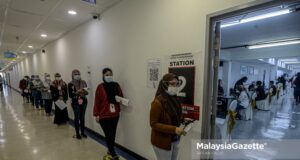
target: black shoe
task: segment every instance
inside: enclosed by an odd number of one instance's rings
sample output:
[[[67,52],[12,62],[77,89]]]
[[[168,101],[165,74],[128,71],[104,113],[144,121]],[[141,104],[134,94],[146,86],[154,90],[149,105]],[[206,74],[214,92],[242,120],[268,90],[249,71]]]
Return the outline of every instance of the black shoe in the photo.
[[[83,134],[81,134],[82,139],[83,138],[87,138],[87,135]]]
[[[79,141],[81,138],[81,136],[79,135],[74,135],[73,138],[77,138]]]

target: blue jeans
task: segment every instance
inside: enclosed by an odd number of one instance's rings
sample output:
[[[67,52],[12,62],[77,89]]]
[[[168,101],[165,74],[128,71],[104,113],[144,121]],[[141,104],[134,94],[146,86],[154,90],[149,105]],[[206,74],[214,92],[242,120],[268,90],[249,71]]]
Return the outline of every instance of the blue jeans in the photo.
[[[77,105],[73,105],[72,103],[72,107],[74,112],[74,119],[75,127],[76,135],[80,135],[79,132],[79,128],[80,128],[82,136],[84,134],[85,122],[85,113],[87,104]]]

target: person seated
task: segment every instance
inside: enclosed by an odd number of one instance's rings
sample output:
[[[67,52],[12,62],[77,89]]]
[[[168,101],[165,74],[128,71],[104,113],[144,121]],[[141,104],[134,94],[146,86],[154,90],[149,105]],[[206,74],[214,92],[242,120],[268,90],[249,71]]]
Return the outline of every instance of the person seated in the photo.
[[[249,85],[248,90],[249,91],[255,91],[255,81],[254,81]]]
[[[264,89],[262,85],[262,82],[261,81],[257,81],[256,84],[256,90],[255,90],[257,95],[255,99],[257,101],[258,101],[266,99],[267,95],[265,93]]]
[[[245,109],[249,106],[249,97],[244,86],[241,85],[237,87],[239,93],[238,100],[237,98],[238,103],[236,109],[237,115],[237,119],[241,120],[241,116],[239,112],[240,110]]]
[[[270,91],[272,96],[275,96],[277,92],[277,89],[275,85],[274,86],[274,81],[270,81],[269,87],[269,91]]]
[[[219,97],[223,97],[224,95],[224,90],[222,86],[222,81],[220,78],[218,81],[218,95]]]

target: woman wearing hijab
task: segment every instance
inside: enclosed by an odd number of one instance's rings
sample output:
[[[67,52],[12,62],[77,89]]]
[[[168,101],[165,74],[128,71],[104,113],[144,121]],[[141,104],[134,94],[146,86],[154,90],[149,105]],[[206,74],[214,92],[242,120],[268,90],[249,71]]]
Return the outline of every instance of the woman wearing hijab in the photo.
[[[182,121],[182,110],[177,96],[178,84],[178,78],[175,74],[169,73],[164,75],[162,79],[159,84],[154,100],[151,105],[150,116],[150,125],[152,129],[151,136],[151,142],[153,146],[156,156],[158,160],[176,160],[178,152],[178,147],[180,136],[184,133],[183,129],[179,127]]]
[[[115,160],[119,159],[119,157],[116,153],[114,149],[114,145],[115,141],[116,131],[120,113],[120,104],[116,101],[115,96],[118,96],[123,97],[122,91],[118,83],[113,81],[113,74],[111,69],[107,68],[106,68],[102,70],[103,78],[103,83],[99,84],[98,86],[95,94],[94,109],[93,113],[96,118],[96,121],[100,123],[102,130],[104,131],[106,143],[108,148],[108,153],[104,157],[104,159],[111,159]]]
[[[62,100],[65,104],[68,99],[67,85],[66,84],[62,79],[60,74],[58,73],[55,74],[55,79],[52,83],[51,87],[51,91],[54,103],[55,102],[59,101],[57,100]],[[56,124],[58,125],[66,123],[69,119],[68,116],[67,107],[66,107],[62,109],[57,106],[57,104],[55,104],[55,111],[54,124]]]
[[[76,135],[75,137],[78,139],[81,139],[81,137],[86,138],[88,138],[87,137],[84,132],[85,124],[85,113],[87,105],[87,100],[86,95],[89,93],[86,91],[87,85],[85,81],[81,79],[80,71],[78,70],[73,70],[72,73],[72,80],[68,85],[69,96],[72,100],[71,104],[74,112],[74,119]],[[80,135],[79,131],[79,127],[80,127],[81,133]]]
[[[52,100],[52,96],[51,92],[50,87],[52,84],[51,77],[50,79],[50,74],[45,74],[45,79],[43,83],[42,95],[42,99],[45,109],[46,115],[49,116],[51,115],[52,109],[52,105],[53,101]]]

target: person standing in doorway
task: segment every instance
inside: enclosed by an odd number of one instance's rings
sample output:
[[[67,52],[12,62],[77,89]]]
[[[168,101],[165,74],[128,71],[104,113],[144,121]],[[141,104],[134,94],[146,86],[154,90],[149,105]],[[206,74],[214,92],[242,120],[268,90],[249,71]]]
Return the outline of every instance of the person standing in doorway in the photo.
[[[45,79],[43,83],[42,96],[42,101],[44,105],[46,114],[47,116],[51,116],[52,108],[53,101],[52,100],[52,94],[50,88],[52,84],[52,83],[51,79],[50,74],[45,74]]]
[[[79,70],[73,70],[72,73],[72,80],[68,85],[69,96],[71,99],[72,100],[71,103],[74,113],[74,119],[76,135],[75,138],[79,139],[83,138],[87,138],[84,131],[85,127],[85,113],[87,105],[87,100],[86,95],[88,95],[88,93],[86,89],[87,87],[87,85],[85,81],[81,79],[81,75]],[[81,131],[81,135],[79,132],[79,127]]]
[[[51,88],[52,97],[54,102],[57,102],[59,100],[63,101],[65,104],[68,99],[68,91],[66,83],[62,80],[61,75],[58,73],[55,74],[55,79],[52,83]],[[55,111],[54,124],[55,124],[59,125],[64,124],[69,120],[66,104],[65,107],[61,107],[59,106],[55,103]]]
[[[110,159],[117,160],[120,158],[119,157],[116,153],[114,147],[116,132],[118,122],[120,114],[120,104],[116,101],[115,97],[118,96],[123,97],[123,94],[121,89],[118,83],[113,81],[113,73],[111,69],[107,68],[106,68],[102,70],[103,79],[103,83],[99,84],[96,91],[95,95],[94,108],[93,114],[95,117],[97,122],[99,122],[102,129],[104,131],[106,143],[108,148],[108,153],[104,157],[104,159]]]
[[[298,72],[296,77],[294,81],[293,80],[294,92],[294,97],[296,101],[296,105],[298,105],[300,102],[300,72]]]
[[[178,146],[180,137],[184,132],[183,128],[179,127],[182,121],[182,111],[180,103],[177,96],[179,80],[175,74],[169,73],[164,75],[162,79],[159,84],[154,100],[151,105],[150,116],[150,125],[152,129],[151,136],[151,142],[153,146],[155,154],[156,154],[157,160],[177,160],[178,150]]]

